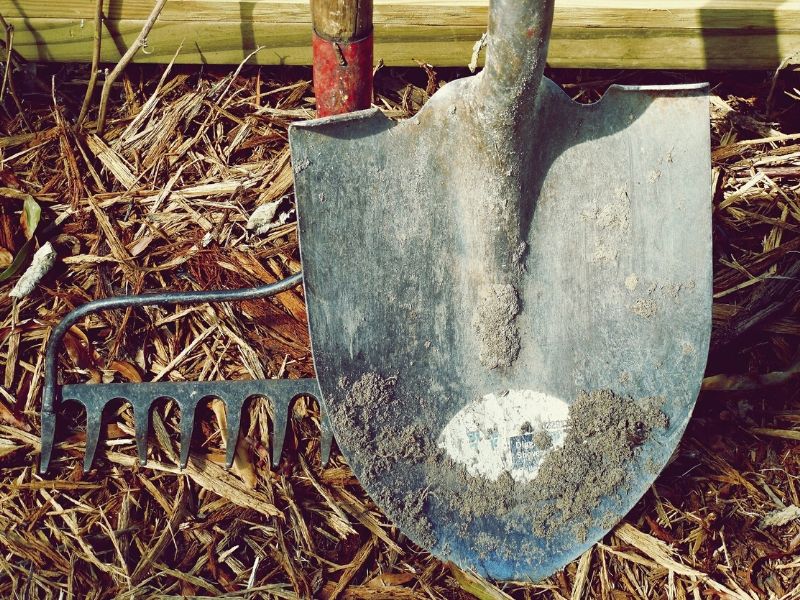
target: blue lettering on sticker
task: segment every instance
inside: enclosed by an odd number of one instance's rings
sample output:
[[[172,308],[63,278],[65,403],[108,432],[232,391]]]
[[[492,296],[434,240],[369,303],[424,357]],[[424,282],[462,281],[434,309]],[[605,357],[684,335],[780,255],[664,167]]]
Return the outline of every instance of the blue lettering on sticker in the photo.
[[[534,435],[531,433],[509,437],[512,462],[512,468],[517,469],[532,470],[538,466],[541,460],[543,453],[534,442]]]
[[[489,441],[492,450],[496,450],[500,440],[500,436],[497,430],[494,429],[487,432],[479,431],[481,430],[471,431],[467,431],[466,434],[467,442],[473,450],[477,450],[479,444],[484,438]]]

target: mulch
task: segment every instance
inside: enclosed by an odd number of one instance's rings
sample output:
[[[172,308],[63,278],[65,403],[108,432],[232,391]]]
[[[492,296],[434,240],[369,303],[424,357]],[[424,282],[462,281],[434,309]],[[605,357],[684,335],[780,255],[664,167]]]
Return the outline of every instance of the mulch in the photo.
[[[554,72],[549,75],[580,102],[596,101],[610,83],[674,83],[708,78],[712,83],[714,238],[714,328],[707,377],[690,427],[669,466],[630,514],[596,546],[545,582],[493,583],[435,558],[408,541],[365,494],[337,451],[326,467],[319,461],[319,411],[313,401],[299,400],[292,411],[283,460],[274,470],[269,466],[269,406],[256,399],[247,405],[234,469],[224,471],[224,413],[218,400],[199,407],[189,469],[177,468],[180,415],[174,404],[160,401],[153,412],[148,466],[137,466],[131,407],[119,401],[107,409],[103,443],[92,471],[82,472],[85,426],[80,408],[63,405],[52,469],[45,477],[36,473],[44,349],[51,330],[69,310],[92,299],[151,290],[197,290],[254,286],[275,281],[301,269],[286,129],[292,121],[313,117],[313,94],[306,69],[128,67],[112,88],[104,131],[96,133],[96,102],[81,125],[75,125],[89,77],[86,66],[16,65],[13,97],[6,86],[0,119],[0,271],[49,241],[58,256],[49,272],[18,300],[9,295],[28,266],[24,263],[0,284],[0,594],[7,598],[156,598],[173,597],[399,599],[416,598],[791,599],[800,597],[800,258],[800,87],[795,73],[734,73]],[[60,365],[63,382],[170,381],[312,376],[313,372],[302,292],[293,291],[263,301],[114,311],[85,318],[67,336]],[[444,81],[464,75],[464,70],[379,69],[374,103],[395,119],[412,115]],[[276,202],[270,226],[258,231],[246,227],[256,208]]]

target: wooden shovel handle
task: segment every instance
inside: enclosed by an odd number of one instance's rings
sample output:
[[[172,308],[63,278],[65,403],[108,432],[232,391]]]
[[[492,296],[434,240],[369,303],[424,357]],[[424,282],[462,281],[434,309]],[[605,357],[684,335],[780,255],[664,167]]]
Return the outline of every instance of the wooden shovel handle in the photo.
[[[372,100],[372,0],[311,0],[311,8],[313,31],[313,70],[314,88],[317,104],[317,116],[324,117],[369,108]]]
[[[312,23],[315,33],[328,40],[342,42],[349,42],[361,39],[372,33],[372,22],[373,4],[372,0],[311,0]]]

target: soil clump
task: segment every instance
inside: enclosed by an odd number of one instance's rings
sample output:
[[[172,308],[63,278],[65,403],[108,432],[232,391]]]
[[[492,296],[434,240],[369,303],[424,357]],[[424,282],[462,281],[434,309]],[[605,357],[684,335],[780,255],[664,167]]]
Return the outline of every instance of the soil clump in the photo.
[[[371,495],[417,543],[432,549],[440,539],[428,514],[440,522],[444,517],[477,545],[478,553],[514,556],[522,551],[533,557],[559,548],[547,548],[541,540],[587,539],[592,528],[614,526],[631,483],[631,473],[636,472],[637,455],[654,430],[669,428],[668,417],[662,412],[663,398],[632,399],[617,395],[609,390],[581,391],[570,407],[570,417],[564,446],[554,447],[547,433],[534,441],[538,447],[549,450],[540,465],[536,478],[526,483],[516,482],[507,470],[494,480],[472,475],[437,445],[430,402],[419,401],[414,410],[394,397],[396,380],[367,373],[352,385],[342,384],[343,400],[332,413],[332,419],[356,472]],[[502,525],[473,531],[473,526],[488,519]],[[508,542],[509,538],[526,539],[525,548]]]
[[[480,353],[479,358],[482,365],[489,369],[511,366],[518,355],[520,350],[520,338],[518,330],[514,322],[520,310],[520,305],[517,291],[512,284],[494,284],[486,288],[483,292],[473,320],[473,326],[480,343]]]

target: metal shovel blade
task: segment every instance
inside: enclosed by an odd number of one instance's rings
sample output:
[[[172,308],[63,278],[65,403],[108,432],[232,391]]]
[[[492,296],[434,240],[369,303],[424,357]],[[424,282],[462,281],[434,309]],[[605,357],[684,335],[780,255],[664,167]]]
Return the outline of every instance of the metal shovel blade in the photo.
[[[414,118],[395,124],[373,110],[297,124],[290,131],[307,299],[317,375],[339,446],[366,490],[405,534],[437,555],[497,579],[536,580],[551,574],[603,536],[644,494],[676,448],[694,406],[705,364],[711,324],[711,252],[710,145],[706,86],[613,87],[594,105],[577,105],[542,74],[552,12],[552,2],[498,0],[491,4],[487,66],[479,76],[452,82],[437,92]]]

